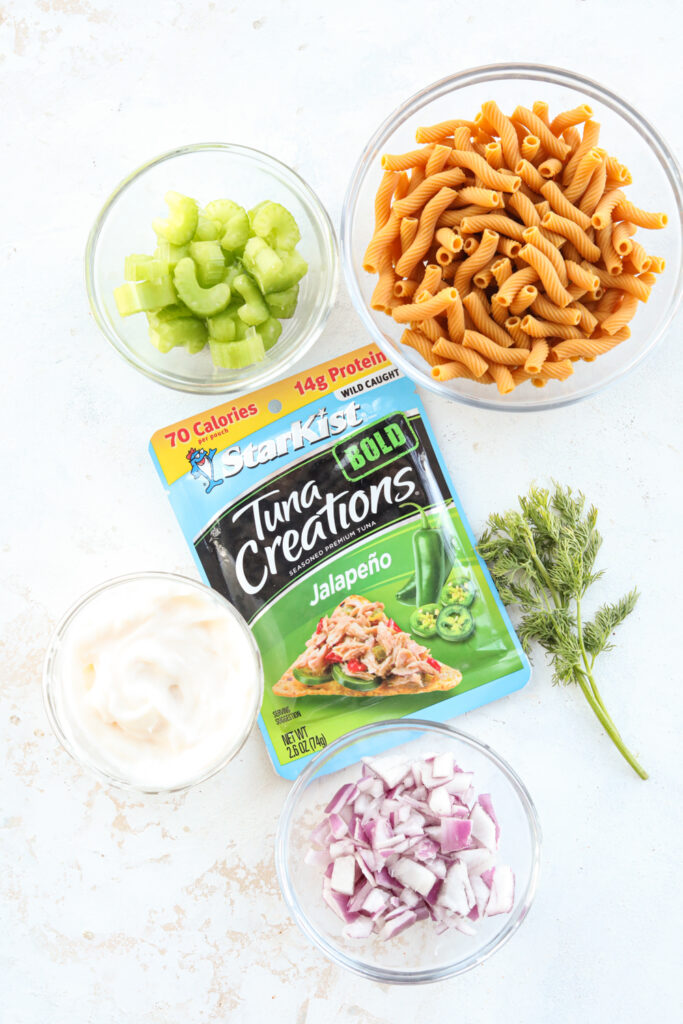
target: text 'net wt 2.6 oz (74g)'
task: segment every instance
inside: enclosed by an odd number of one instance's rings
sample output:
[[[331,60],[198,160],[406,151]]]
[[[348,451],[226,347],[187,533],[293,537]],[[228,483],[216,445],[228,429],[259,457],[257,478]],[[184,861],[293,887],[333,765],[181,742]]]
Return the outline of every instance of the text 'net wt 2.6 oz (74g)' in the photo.
[[[294,779],[314,753],[350,730],[376,721],[412,716],[441,722],[522,687],[530,676],[529,666],[485,566],[475,552],[474,539],[447,473],[415,386],[372,344],[155,433],[149,449],[203,578],[236,606],[252,628],[264,663],[265,689],[259,724],[277,773]]]

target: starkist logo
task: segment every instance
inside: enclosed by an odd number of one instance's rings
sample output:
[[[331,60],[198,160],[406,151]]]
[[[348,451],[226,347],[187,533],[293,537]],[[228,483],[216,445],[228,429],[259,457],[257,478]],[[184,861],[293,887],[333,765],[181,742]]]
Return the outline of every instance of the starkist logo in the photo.
[[[363,418],[360,414],[361,406],[354,401],[328,415],[326,407],[322,407],[305,419],[293,421],[287,430],[273,438],[264,440],[257,444],[249,443],[243,448],[239,445],[234,445],[222,453],[221,462],[225,478],[233,477],[245,468],[254,468],[303,449],[308,445],[316,444],[362,424]]]

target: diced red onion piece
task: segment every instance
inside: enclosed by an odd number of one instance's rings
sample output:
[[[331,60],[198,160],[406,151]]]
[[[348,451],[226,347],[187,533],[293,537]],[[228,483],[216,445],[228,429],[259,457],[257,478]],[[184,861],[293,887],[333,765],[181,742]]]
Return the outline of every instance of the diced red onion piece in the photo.
[[[323,889],[323,898],[328,905],[340,919],[348,923],[355,921],[358,917],[358,914],[349,912],[347,908],[347,898],[341,894],[329,889]]]
[[[485,915],[489,917],[504,913],[511,913],[514,902],[514,876],[509,866],[501,865],[493,869],[493,877],[489,900],[486,907]]]
[[[449,815],[451,810],[451,797],[444,786],[438,786],[431,791],[428,800],[428,804],[433,813],[441,817]]]
[[[354,783],[349,783],[342,786],[333,797],[325,808],[325,814],[337,813],[350,802],[353,802],[358,795],[358,789]]]
[[[442,852],[445,853],[457,852],[463,850],[469,845],[472,828],[472,824],[470,820],[455,818],[443,818],[441,822],[440,831],[440,843]]]
[[[445,784],[449,793],[456,795],[461,795],[466,793],[470,788],[474,778],[473,773],[456,772],[450,781]]]
[[[391,867],[390,872],[397,880],[424,896],[430,892],[436,880],[435,874],[423,865],[406,858],[401,858]]]
[[[369,937],[373,932],[375,925],[374,921],[369,917],[358,916],[352,923],[346,924],[342,932],[343,938],[356,939],[361,939]]]
[[[449,753],[443,753],[435,756],[432,765],[432,777],[439,779],[451,779],[454,774],[454,761],[453,756]]]
[[[497,847],[496,826],[493,820],[480,804],[476,803],[473,807],[470,816],[472,838],[476,840],[491,852],[495,851]]]
[[[349,896],[353,895],[355,886],[356,868],[355,856],[343,856],[335,859],[333,870],[331,877],[331,885],[332,889],[339,893]]]
[[[338,840],[348,834],[349,830],[347,823],[344,820],[338,813],[331,812],[328,819],[332,836],[337,840]]]
[[[494,810],[490,794],[479,794],[478,798],[478,802],[480,805],[493,821],[495,826],[495,832],[496,844],[497,846],[500,836],[500,827],[497,819]]]
[[[343,856],[353,855],[355,852],[355,846],[352,837],[347,837],[347,838],[333,842],[329,845],[329,853],[333,860]]]

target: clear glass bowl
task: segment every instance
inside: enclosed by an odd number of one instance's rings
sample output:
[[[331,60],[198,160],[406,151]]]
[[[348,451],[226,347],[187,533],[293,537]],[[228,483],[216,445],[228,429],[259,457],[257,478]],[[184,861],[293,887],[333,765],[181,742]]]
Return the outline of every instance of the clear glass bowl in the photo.
[[[229,602],[213,589],[198,581],[178,574],[152,571],[122,576],[103,582],[85,594],[67,610],[53,631],[45,657],[43,672],[43,695],[47,717],[58,740],[69,755],[81,766],[107,784],[131,791],[160,794],[182,791],[207,780],[225,767],[240,751],[253,727],[260,709],[263,695],[263,670],[259,651],[250,629],[245,620]],[[64,673],[64,644],[72,628],[85,613],[93,610],[98,600],[105,600],[112,591],[145,581],[177,584],[209,595],[233,620],[244,637],[253,660],[253,666],[257,684],[243,729],[226,744],[215,761],[199,773],[167,787],[141,784],[133,778],[115,772],[99,752],[94,743],[89,743],[70,719],[63,685]]]
[[[502,758],[486,745],[449,726],[415,719],[390,721],[358,729],[337,740],[311,760],[290,791],[282,811],[276,839],[275,861],[281,890],[292,915],[304,934],[331,960],[357,974],[383,983],[410,984],[440,981],[465,972],[487,959],[513,935],[525,918],[533,901],[539,873],[541,832],[534,805],[522,781]],[[425,753],[452,752],[461,768],[475,773],[475,790],[490,793],[501,829],[500,860],[513,868],[516,880],[513,912],[482,921],[473,937],[453,930],[438,936],[430,920],[419,922],[392,940],[346,940],[341,937],[343,924],[322,900],[322,876],[319,868],[303,863],[311,830],[320,822],[325,806],[341,784],[358,779],[361,759],[390,749],[392,756],[399,753],[413,760]]]
[[[293,170],[267,154],[240,145],[207,143],[182,147],[151,160],[120,183],[104,205],[89,235],[85,258],[86,285],[93,316],[111,344],[128,363],[157,382],[182,391],[216,394],[230,394],[258,387],[283,376],[294,361],[304,354],[321,334],[336,295],[338,271],[337,243],[329,217],[313,191]],[[310,267],[302,281],[295,316],[283,322],[282,334],[263,362],[235,370],[214,367],[208,349],[193,355],[180,348],[163,355],[149,342],[147,319],[141,314],[123,318],[118,314],[112,293],[123,282],[124,260],[132,252],[152,252],[156,243],[151,221],[167,214],[163,195],[170,189],[193,196],[201,205],[218,198],[232,198],[248,209],[267,198],[281,203],[294,215],[302,235],[298,248]]]
[[[387,118],[366,145],[351,179],[344,202],[341,230],[342,259],[346,281],[354,306],[372,337],[387,355],[415,382],[443,397],[480,407],[520,412],[563,406],[594,394],[636,367],[649,354],[668,328],[680,303],[683,272],[681,258],[681,217],[683,206],[683,187],[680,170],[670,150],[655,128],[623,99],[593,81],[564,70],[539,65],[501,64],[467,70],[432,84],[411,97]],[[576,362],[574,374],[565,382],[551,381],[541,390],[526,382],[507,395],[499,395],[495,388],[460,379],[442,383],[435,381],[419,354],[397,342],[403,329],[383,313],[370,308],[370,299],[377,277],[362,270],[362,257],[372,234],[374,198],[381,176],[380,156],[385,152],[398,153],[415,149],[415,128],[455,117],[471,118],[488,99],[495,99],[504,111],[542,99],[548,102],[552,113],[589,101],[602,128],[600,144],[629,167],[634,179],[626,194],[640,207],[667,212],[670,222],[664,231],[638,231],[647,248],[667,261],[666,271],[660,275],[648,304],[642,304],[631,326],[632,338],[590,363]]]

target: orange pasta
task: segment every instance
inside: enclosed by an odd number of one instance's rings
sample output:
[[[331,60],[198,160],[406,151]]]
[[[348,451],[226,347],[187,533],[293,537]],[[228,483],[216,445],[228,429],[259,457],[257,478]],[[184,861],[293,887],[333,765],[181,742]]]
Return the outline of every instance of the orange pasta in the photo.
[[[463,339],[463,345],[467,348],[474,349],[491,362],[495,362],[504,365],[522,365],[526,358],[526,352],[513,347],[507,348],[498,345],[488,336],[472,330],[466,330]]]
[[[521,158],[532,163],[539,153],[540,147],[540,141],[538,137],[534,135],[525,135],[522,140],[520,148]]]
[[[553,210],[561,216],[573,221],[585,231],[591,226],[591,219],[587,215],[583,213],[568,200],[566,196],[558,186],[556,182],[549,181],[544,183],[540,191],[542,195],[546,198]]]
[[[640,227],[648,229],[660,229],[666,226],[668,222],[668,218],[665,213],[657,212],[658,213],[644,211],[622,197],[612,211],[612,218],[615,220],[626,220]]]
[[[621,221],[613,224],[611,240],[615,250],[621,258],[628,256],[631,252],[634,244],[631,237],[635,230],[635,226],[626,221]]]
[[[488,367],[487,361],[477,352],[471,349],[447,339],[443,338],[437,341],[434,345],[434,353],[446,359],[458,361],[465,365],[471,372],[475,378],[480,377],[485,373]]]
[[[523,230],[523,239],[525,243],[530,244],[541,251],[551,262],[559,278],[562,285],[566,287],[568,283],[567,270],[564,259],[558,248],[550,241],[546,237],[536,225]]]
[[[490,338],[497,344],[505,348],[510,347],[513,340],[506,330],[490,316],[487,302],[477,292],[471,292],[463,298],[462,302],[464,307],[469,315],[474,326],[478,332]]]
[[[430,247],[434,234],[436,222],[439,216],[451,202],[455,193],[452,189],[444,187],[426,203],[420,217],[418,230],[414,240],[408,249],[404,251],[396,265],[396,271],[399,276],[408,276],[413,269]]]
[[[495,141],[486,144],[484,152],[484,157],[489,165],[495,170],[501,169],[503,162],[502,148],[500,142]]]
[[[467,285],[475,273],[484,267],[493,256],[496,250],[498,239],[498,235],[495,231],[486,229],[483,233],[481,242],[476,252],[459,265],[454,280],[455,287],[463,295]]]
[[[575,326],[580,322],[580,313],[576,308],[570,307],[561,308],[553,303],[544,295],[539,294],[532,304],[531,308],[534,313],[541,318],[547,320],[557,323]]]
[[[451,149],[451,146],[435,145],[435,146],[425,166],[425,176],[428,177],[441,171],[447,164]]]
[[[496,213],[491,213],[466,218],[461,222],[460,229],[463,234],[472,234],[489,229],[521,242],[523,241],[523,226],[505,215]]]
[[[625,198],[621,190],[616,189],[607,192],[604,194],[591,218],[592,225],[597,229],[603,228],[608,226],[612,219],[613,212],[618,203]],[[632,218],[625,218],[624,219],[632,220]]]
[[[565,289],[551,261],[541,250],[527,243],[520,252],[520,258],[527,262],[541,280],[548,296],[555,305],[562,307],[568,305],[572,298],[571,294]],[[523,283],[533,283],[531,280]]]
[[[383,171],[374,204],[374,226],[362,265],[378,276],[369,304],[406,327],[400,339],[430,365],[434,379],[495,383],[502,395],[526,381],[536,387],[568,379],[576,361],[590,362],[630,337],[629,323],[641,301],[646,301],[666,261],[649,255],[634,235],[640,227],[665,227],[666,215],[642,210],[627,199],[622,189],[632,181],[628,168],[599,145],[600,127],[585,104],[551,118],[547,103],[537,100],[531,108],[517,107],[510,116],[489,100],[473,120],[453,119],[417,130],[418,150],[383,156]]]
[[[396,307],[392,312],[393,318],[399,323],[413,323],[434,317],[446,311],[449,305],[457,299],[454,288],[447,288],[437,294],[419,299],[415,302]]]
[[[584,125],[582,140],[580,145],[572,154],[565,165],[562,175],[562,184],[566,186],[571,182],[580,161],[588,150],[598,144],[600,132],[600,125],[596,122],[589,120]]]
[[[634,295],[625,294],[618,308],[608,317],[602,321],[601,330],[605,333],[611,336],[617,334],[620,329],[630,322],[637,310],[639,299]]]
[[[419,143],[425,143],[438,142],[453,135],[455,129],[462,126],[474,129],[475,125],[473,121],[459,119],[445,121],[429,127],[419,127],[416,131],[416,141]]]
[[[511,120],[503,113],[494,101],[487,101],[482,106],[482,113],[495,133],[499,136],[505,162],[508,167],[514,167],[520,158],[519,146],[516,132]]]
[[[571,127],[588,121],[594,115],[592,110],[586,103],[569,110],[565,111],[557,115],[551,122],[549,126],[551,132],[558,136]]]
[[[548,356],[549,350],[549,346],[547,342],[541,338],[534,341],[524,364],[524,369],[529,373],[534,374],[539,373]]]
[[[511,192],[517,191],[521,184],[521,180],[518,176],[511,174],[505,174],[490,167],[484,158],[475,153],[459,150],[452,150],[449,161],[454,167],[460,168],[464,167],[474,172],[482,181],[485,186],[498,191]]]
[[[526,285],[521,288],[509,308],[510,312],[513,316],[518,316],[532,305],[538,296],[538,289],[533,285]]]
[[[569,240],[583,257],[593,262],[599,260],[601,255],[599,247],[590,239],[585,231],[574,221],[559,215],[552,211],[542,217],[542,227],[562,235]]]
[[[556,137],[543,120],[527,108],[518,106],[511,116],[511,120],[521,124],[540,139],[541,144],[546,151],[554,157],[564,161],[569,152],[569,146],[564,142]]]
[[[520,176],[524,183],[531,189],[538,192],[544,183],[544,179],[540,174],[536,167],[526,159],[521,159],[514,169],[516,174]]]
[[[417,331],[406,329],[401,336],[401,343],[410,347],[417,351],[430,366],[437,366],[445,361],[433,353],[433,347],[430,341],[424,335]]]
[[[394,204],[393,213],[401,217],[411,215],[424,207],[426,203],[442,189],[447,187],[452,190],[464,182],[464,176],[460,168],[453,168],[426,178],[416,189]]]

